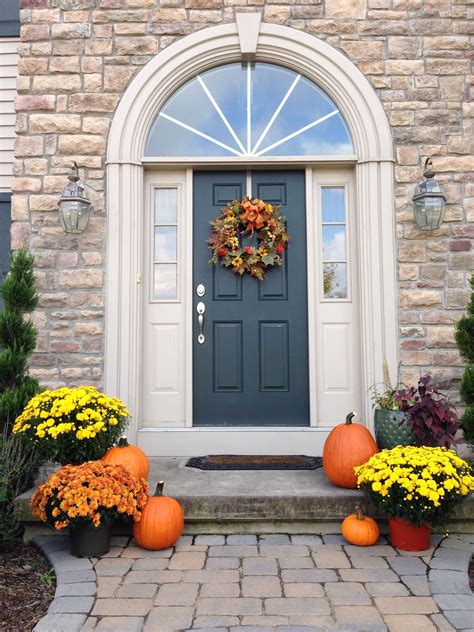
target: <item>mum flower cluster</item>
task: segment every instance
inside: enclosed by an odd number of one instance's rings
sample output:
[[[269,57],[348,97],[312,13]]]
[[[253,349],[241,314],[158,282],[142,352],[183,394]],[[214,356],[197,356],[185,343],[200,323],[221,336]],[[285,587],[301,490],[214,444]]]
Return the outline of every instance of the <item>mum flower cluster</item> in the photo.
[[[227,207],[221,209],[221,215],[211,221],[212,233],[209,242],[212,256],[209,262],[215,264],[220,261],[221,265],[231,268],[233,272],[242,275],[247,272],[252,276],[261,280],[264,278],[266,269],[274,265],[282,265],[282,253],[288,246],[289,237],[286,231],[286,219],[280,215],[279,208],[256,198],[245,197],[242,201],[233,200]],[[242,239],[246,237],[250,240],[254,235],[256,239],[246,245],[242,243]]]
[[[353,469],[358,477],[358,486],[368,493],[381,513],[391,516],[400,517],[417,525],[427,522],[434,525],[445,523],[456,506],[460,502],[474,490],[474,480],[468,463],[458,457],[454,451],[439,447],[430,447],[398,446],[390,450],[384,450],[372,456],[368,462]]]
[[[99,461],[92,461],[77,465],[67,465],[51,475],[45,483],[39,486],[32,498],[33,514],[53,528],[60,529],[79,524],[91,524],[96,527],[108,523],[119,517],[140,521],[141,512],[147,501],[148,486],[145,480],[134,477],[122,466],[105,464]]]
[[[99,458],[106,452],[121,435],[128,421],[129,411],[120,399],[111,397],[99,392],[91,386],[72,389],[67,388],[45,391],[32,398],[14,424],[13,432],[24,436],[39,445],[48,457],[61,463],[78,463]]]

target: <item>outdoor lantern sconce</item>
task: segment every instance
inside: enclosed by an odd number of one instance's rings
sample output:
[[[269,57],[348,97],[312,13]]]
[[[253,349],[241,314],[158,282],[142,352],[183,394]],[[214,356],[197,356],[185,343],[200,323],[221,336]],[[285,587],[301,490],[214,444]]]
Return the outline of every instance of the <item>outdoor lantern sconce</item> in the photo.
[[[446,199],[439,184],[433,179],[436,174],[432,169],[432,163],[431,158],[427,158],[425,162],[423,175],[424,179],[417,185],[415,193],[413,197],[415,221],[419,229],[428,231],[437,229],[440,226]]]
[[[70,173],[68,177],[69,183],[64,190],[60,199],[59,206],[61,223],[64,229],[68,233],[80,233],[84,232],[89,220],[91,209],[91,204],[84,187],[80,182],[77,163],[73,162]]]

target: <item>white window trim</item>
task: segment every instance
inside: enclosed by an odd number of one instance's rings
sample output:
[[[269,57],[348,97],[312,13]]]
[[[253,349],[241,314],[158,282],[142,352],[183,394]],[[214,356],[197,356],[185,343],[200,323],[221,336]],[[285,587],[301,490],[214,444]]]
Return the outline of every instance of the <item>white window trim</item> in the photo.
[[[206,161],[186,158],[160,162],[168,165],[203,165],[238,168],[244,163],[249,169],[254,164],[299,164],[303,166],[356,163],[356,206],[358,214],[357,239],[359,254],[360,321],[363,408],[361,417],[370,427],[372,414],[368,387],[382,379],[382,363],[385,358],[394,372],[397,365],[397,293],[396,289],[393,172],[393,148],[389,125],[382,106],[371,86],[362,74],[347,58],[327,44],[299,30],[262,23],[258,39],[256,59],[280,64],[296,70],[316,82],[335,101],[347,123],[356,149],[356,156],[308,157],[287,160],[281,157],[271,160],[262,156],[259,161],[242,158]],[[213,66],[239,60],[241,55],[237,24],[227,24],[201,30],[172,44],[154,58],[141,70],[125,92],[114,117],[110,131],[107,160],[107,238],[105,390],[126,400],[134,420],[131,435],[136,437],[140,415],[140,332],[142,319],[141,294],[143,290],[137,280],[142,264],[144,205],[144,169],[146,164],[160,164],[159,160],[143,160],[144,146],[152,120],[168,97],[188,79]]]

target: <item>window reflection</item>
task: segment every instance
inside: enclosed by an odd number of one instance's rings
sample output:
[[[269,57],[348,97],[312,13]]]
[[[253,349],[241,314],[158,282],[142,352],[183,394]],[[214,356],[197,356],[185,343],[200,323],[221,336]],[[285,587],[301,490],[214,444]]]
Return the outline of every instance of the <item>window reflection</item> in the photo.
[[[322,187],[321,193],[322,217],[322,256],[323,294],[325,299],[344,299],[348,297],[347,261],[346,231],[345,192],[344,187]]]
[[[176,300],[178,293],[177,273],[178,269],[178,192],[176,188],[155,188],[155,200],[153,234],[153,287],[152,294],[153,300]]]
[[[180,87],[166,103],[153,122],[146,145],[145,156],[217,156],[340,155],[353,153],[353,146],[347,126],[335,103],[313,82],[289,69],[267,63],[245,64],[233,63],[206,71]]]

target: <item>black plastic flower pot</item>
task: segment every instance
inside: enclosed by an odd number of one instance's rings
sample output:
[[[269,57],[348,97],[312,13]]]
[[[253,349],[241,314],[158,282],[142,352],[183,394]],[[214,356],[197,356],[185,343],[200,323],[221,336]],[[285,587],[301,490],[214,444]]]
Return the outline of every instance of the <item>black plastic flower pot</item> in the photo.
[[[69,530],[70,544],[70,550],[72,555],[78,557],[97,557],[105,554],[110,551],[111,525],[102,525],[95,527],[91,524],[79,525],[71,526]]]

